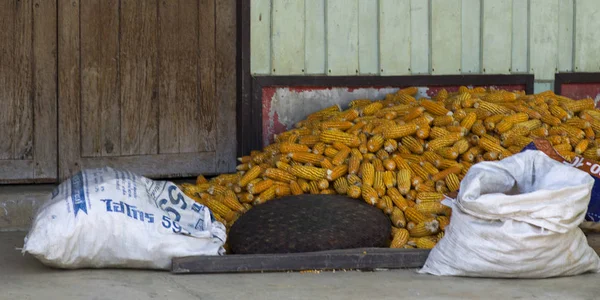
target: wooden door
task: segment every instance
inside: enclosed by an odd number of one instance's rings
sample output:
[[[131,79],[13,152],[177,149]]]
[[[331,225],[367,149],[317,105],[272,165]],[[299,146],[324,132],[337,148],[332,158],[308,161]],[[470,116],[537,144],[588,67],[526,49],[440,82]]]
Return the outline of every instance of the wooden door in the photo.
[[[83,168],[110,166],[127,169],[149,177],[175,177],[233,171],[235,166],[236,36],[235,0],[58,0],[59,87],[59,173],[62,179]]]
[[[57,177],[56,63],[56,0],[35,1],[31,0],[1,0],[0,5],[0,183],[47,182],[55,182]]]

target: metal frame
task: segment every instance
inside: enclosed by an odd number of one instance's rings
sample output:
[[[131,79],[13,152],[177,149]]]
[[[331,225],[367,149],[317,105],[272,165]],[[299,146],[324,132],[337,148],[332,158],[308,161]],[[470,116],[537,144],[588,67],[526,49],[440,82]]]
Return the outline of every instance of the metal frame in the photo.
[[[600,73],[556,73],[555,76],[554,90],[555,94],[562,94],[562,84],[581,83],[600,83]]]

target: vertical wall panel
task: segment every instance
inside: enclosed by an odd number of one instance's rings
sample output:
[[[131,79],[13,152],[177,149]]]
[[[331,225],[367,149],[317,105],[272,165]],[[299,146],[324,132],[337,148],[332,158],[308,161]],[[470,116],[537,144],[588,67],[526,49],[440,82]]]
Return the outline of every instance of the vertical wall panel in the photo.
[[[381,75],[401,75],[410,74],[411,54],[411,35],[410,0],[380,0],[380,33],[379,37],[380,49]]]
[[[251,36],[250,40],[251,54],[251,72],[255,74],[269,74],[271,69],[270,65],[271,61],[271,0],[251,0]]]
[[[512,47],[512,0],[484,0],[482,3],[482,50],[482,72],[489,74],[506,74],[510,73],[511,65]]]
[[[557,68],[558,32],[558,0],[531,0],[530,5],[530,31],[529,38],[530,49],[529,53],[530,63],[530,72],[534,73],[537,80],[553,80]]]
[[[356,75],[358,72],[358,0],[327,0],[326,4],[327,48],[327,69],[329,75]]]
[[[379,59],[378,55],[379,51],[378,42],[378,1],[358,1],[358,29],[359,35],[358,39],[359,47],[359,74],[377,74],[379,71]]]
[[[304,31],[305,21],[304,9],[305,5],[304,0],[273,0],[272,11],[272,71],[274,75],[284,74],[287,75],[296,75],[304,73],[304,60],[299,58],[305,57]]]
[[[429,1],[417,0],[411,0],[410,19],[411,37],[410,35],[411,45],[410,53],[411,57],[411,62],[410,66],[412,74],[427,74],[430,72],[429,61],[430,52],[429,45],[430,36],[429,34],[430,30],[429,13]]]
[[[431,0],[432,5],[431,20],[431,64],[432,74],[459,74],[461,66],[461,43],[462,39],[461,26],[461,19],[462,5],[461,0]]]
[[[600,69],[600,1],[596,0],[575,0],[575,17],[576,21],[575,28],[575,47],[574,51],[575,59],[575,72],[598,72]]]
[[[326,41],[325,40],[325,0],[305,0],[305,74],[325,74]]]
[[[481,0],[462,0],[462,52],[461,67],[462,73],[479,73],[481,69],[480,63],[481,59],[480,55],[481,49]]]
[[[574,34],[573,30],[574,22],[574,0],[559,0],[559,10],[558,53],[558,68],[559,72],[569,72],[573,70],[573,40]]]
[[[528,73],[528,19],[529,15],[528,8],[528,1],[518,0],[513,1],[512,28],[512,56],[511,69],[512,73]]]

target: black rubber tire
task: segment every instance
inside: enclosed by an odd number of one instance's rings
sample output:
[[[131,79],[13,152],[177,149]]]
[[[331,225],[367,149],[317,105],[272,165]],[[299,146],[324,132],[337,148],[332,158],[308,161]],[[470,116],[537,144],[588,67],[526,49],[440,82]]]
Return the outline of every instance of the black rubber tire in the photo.
[[[233,254],[243,254],[293,253],[368,247],[387,247],[389,243],[389,237],[391,233],[391,223],[389,219],[382,211],[359,200],[340,195],[315,195],[306,194],[295,196],[289,196],[267,202],[253,208],[239,218],[233,225],[228,236],[228,243]]]

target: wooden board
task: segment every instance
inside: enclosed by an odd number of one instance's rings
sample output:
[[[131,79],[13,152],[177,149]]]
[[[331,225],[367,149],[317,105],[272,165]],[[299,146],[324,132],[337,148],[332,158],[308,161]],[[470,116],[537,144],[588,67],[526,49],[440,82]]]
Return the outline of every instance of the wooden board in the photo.
[[[304,73],[305,64],[303,59],[298,59],[305,57],[305,37],[304,33],[305,19],[305,15],[304,11],[305,5],[304,0],[272,0],[272,32],[271,36],[272,54],[272,74],[298,75]]]
[[[325,29],[325,0],[305,0],[305,70],[305,74],[315,74],[324,75],[325,73],[326,46]],[[260,43],[260,41],[254,43]]]
[[[481,0],[462,0],[462,46],[461,73],[481,73]]]
[[[380,53],[380,61],[381,75],[406,75],[410,74],[411,58],[411,8],[409,0],[380,0],[380,29],[379,33]]]
[[[482,72],[488,74],[509,74],[511,67],[511,59],[512,51],[511,47],[512,41],[512,0],[483,0],[482,5]]]
[[[271,0],[252,0],[250,12],[251,16],[251,26],[250,33],[252,37],[250,40],[251,56],[250,63],[251,73],[256,74],[270,74],[271,70],[270,63],[271,65]]]
[[[384,269],[417,268],[422,267],[429,254],[429,250],[413,249],[367,248],[337,250],[317,252],[284,254],[231,255],[219,256],[200,256],[173,258],[172,272],[178,274],[221,273],[255,272],[292,271],[315,270],[353,269],[364,270]]]
[[[359,73],[364,75],[373,74],[379,74],[379,27],[379,3],[376,1],[358,1],[358,27],[359,35],[358,39],[359,59]]]
[[[195,176],[199,173],[210,174],[233,171],[235,167],[235,125],[236,77],[236,1],[196,0],[163,1],[153,0],[71,2],[59,0],[59,46],[61,50],[59,63],[60,165],[60,177],[65,178],[82,168],[111,165],[151,177]]]
[[[461,42],[462,38],[461,23],[461,15],[462,11],[461,0],[432,0],[431,5],[432,9],[431,16],[431,72],[433,75],[450,74],[461,74]]]
[[[358,2],[345,0],[329,0],[326,2],[327,54],[327,75],[358,75]]]
[[[536,80],[553,80],[557,70],[558,58],[558,41],[558,0],[531,0],[530,5],[530,32],[529,41],[530,47],[529,52],[530,72],[535,74]],[[584,25],[589,27],[589,24]]]
[[[411,59],[410,68],[412,74],[430,74],[430,9],[428,1],[416,0],[411,0],[410,14],[411,24],[410,22],[411,34],[411,47],[410,51]]]
[[[575,3],[575,31],[574,54],[574,60],[575,72],[598,72],[600,69],[600,44],[600,19],[598,16],[600,13],[600,7],[597,0],[577,0]]]
[[[529,14],[528,1],[513,1],[512,20],[512,39],[511,72],[514,73],[528,73],[528,35],[529,29],[528,22]]]
[[[0,103],[0,183],[20,183],[53,182],[57,179],[56,155],[57,151],[56,80],[56,61],[57,57],[56,36],[56,4],[51,1],[38,2],[31,0],[22,0],[18,1],[1,1],[0,6],[0,41]]]

